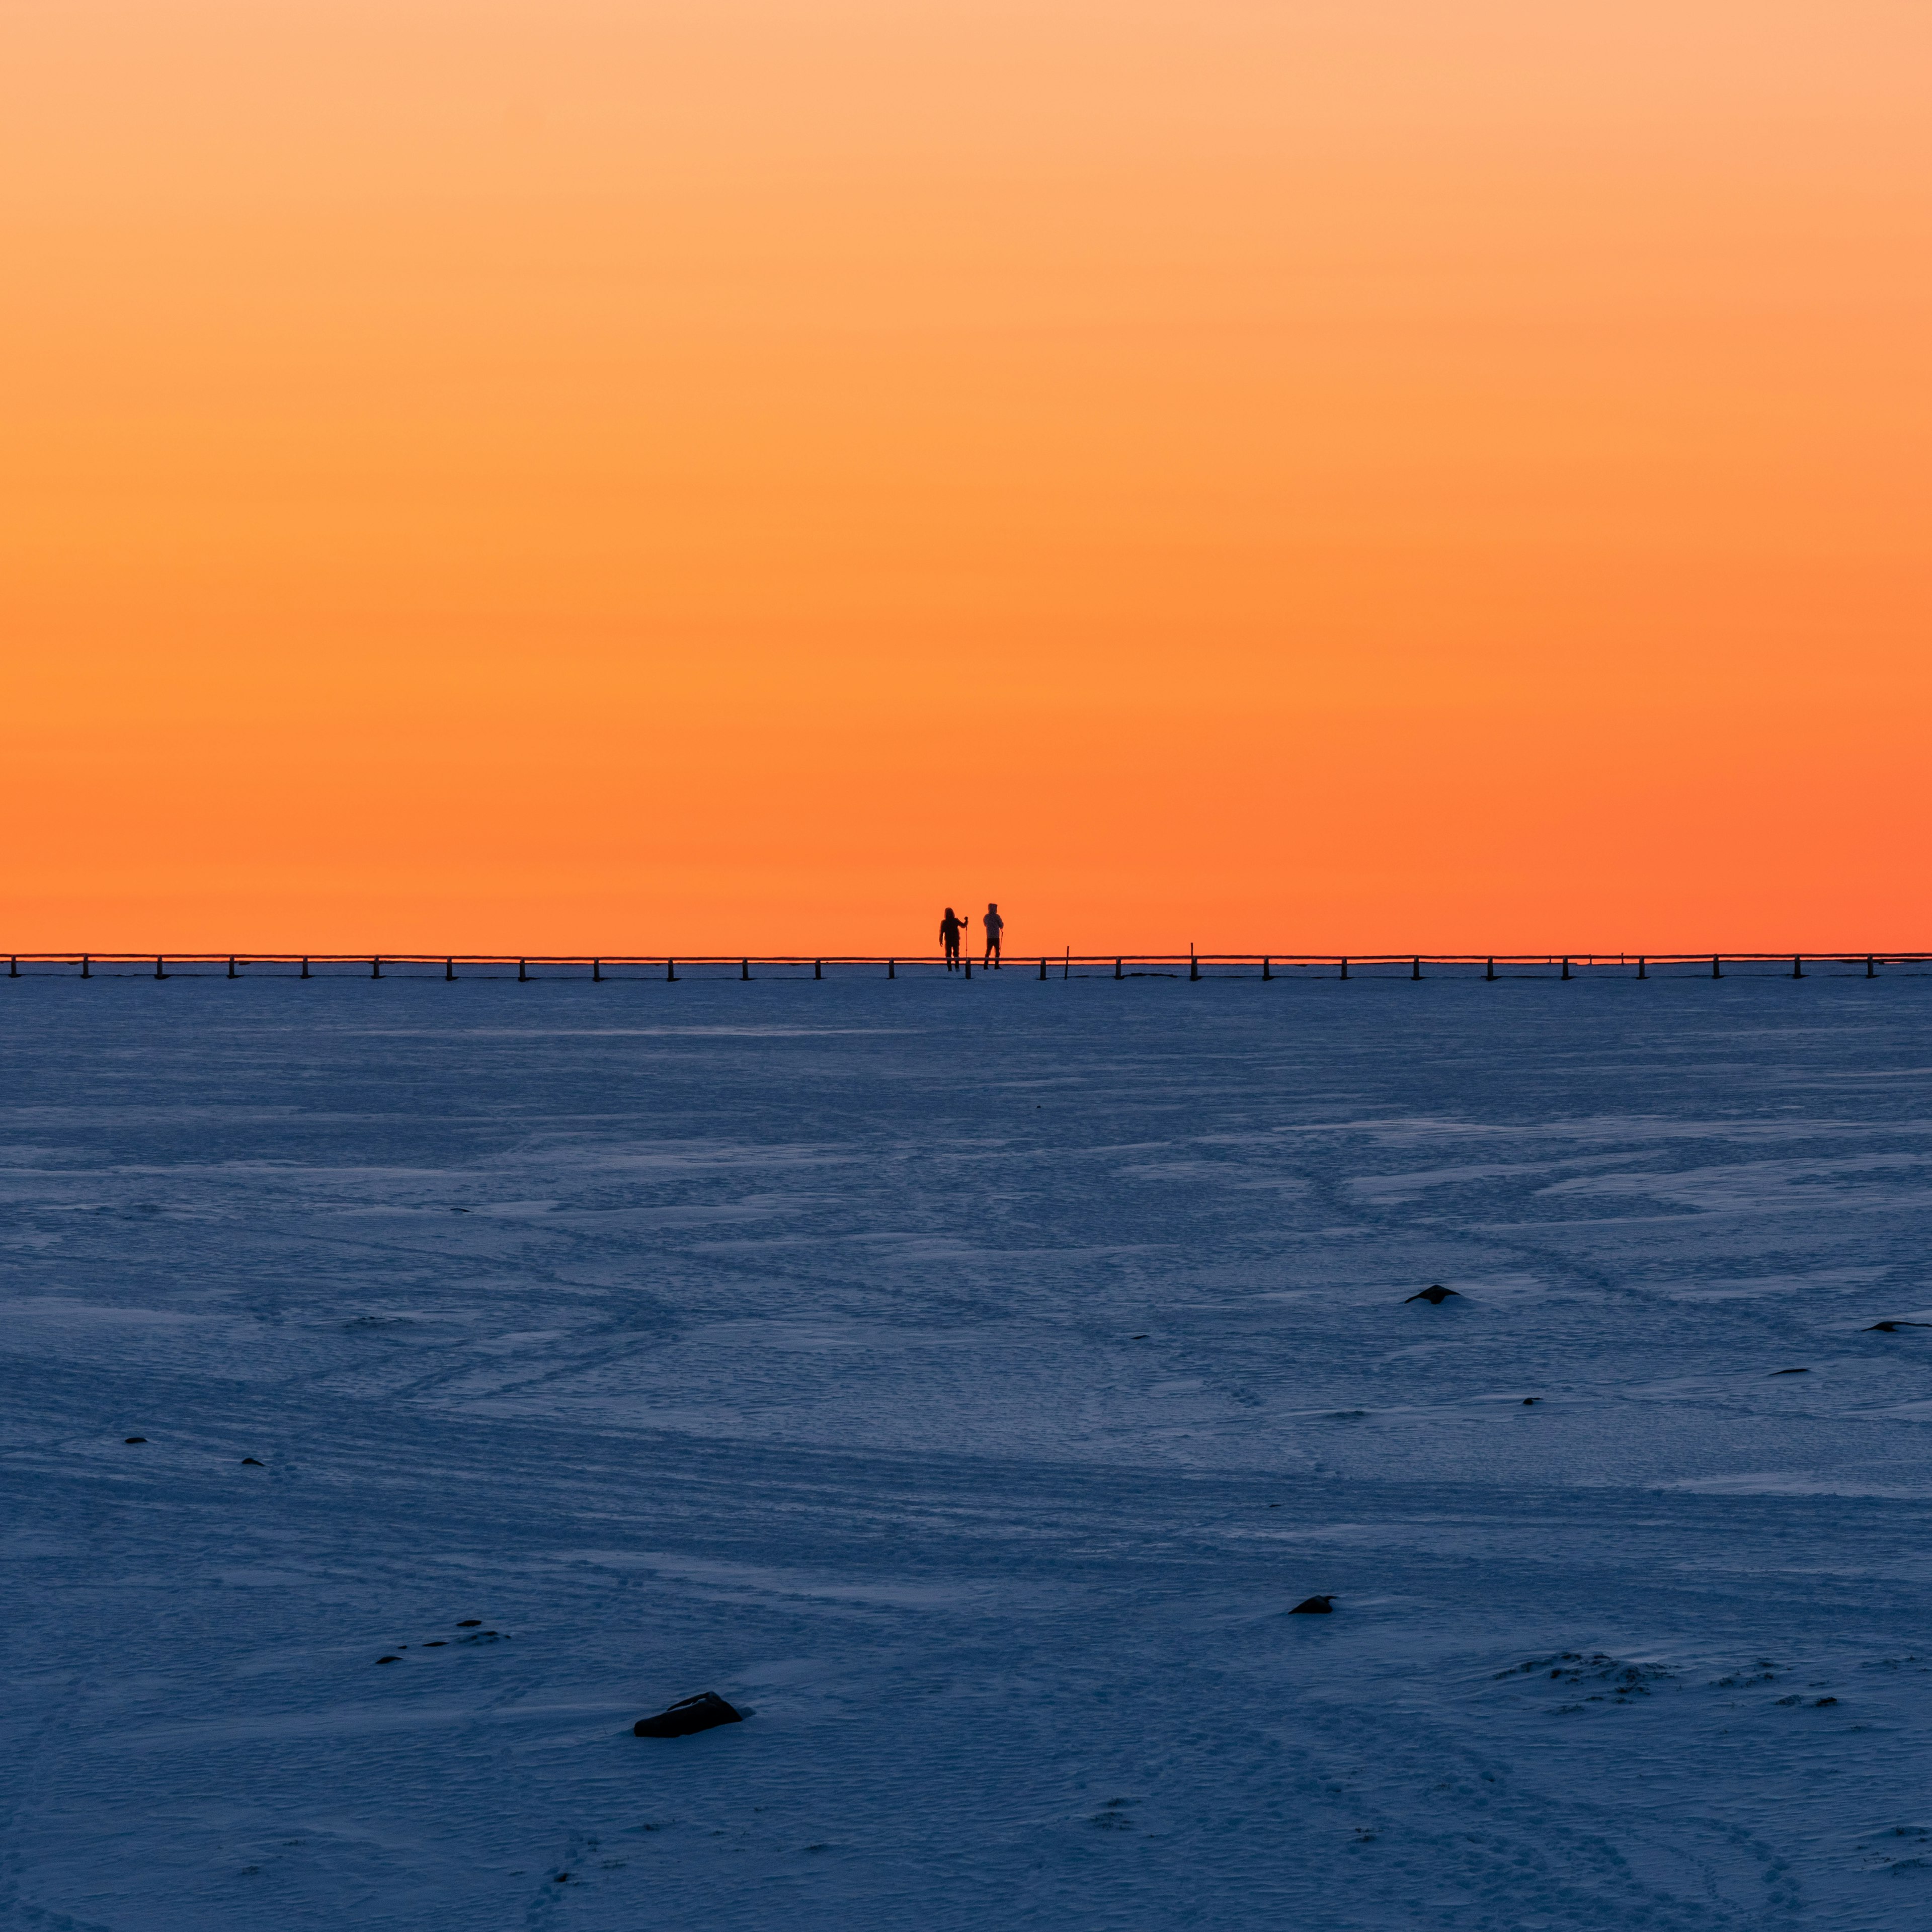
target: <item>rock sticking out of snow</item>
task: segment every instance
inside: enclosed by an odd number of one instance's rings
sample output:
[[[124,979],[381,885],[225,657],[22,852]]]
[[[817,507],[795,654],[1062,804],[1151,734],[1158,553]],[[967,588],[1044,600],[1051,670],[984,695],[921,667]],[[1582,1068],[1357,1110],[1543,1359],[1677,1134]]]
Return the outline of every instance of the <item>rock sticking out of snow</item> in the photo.
[[[1310,1597],[1293,1607],[1289,1614],[1328,1614],[1333,1611],[1333,1597],[1328,1594],[1318,1594]]]
[[[638,1720],[634,1726],[634,1736],[641,1737],[676,1738],[690,1735],[724,1724],[742,1722],[742,1714],[717,1694],[709,1691],[680,1700],[658,1714]]]
[[[1932,1322],[1887,1318],[1873,1324],[1865,1332],[1877,1332],[1892,1333],[1904,1328],[1932,1328]]]
[[[124,1442],[128,1444],[146,1444],[148,1439],[142,1436],[136,1436],[124,1438]]]
[[[251,1456],[242,1458],[242,1466],[261,1467],[266,1466],[258,1460]]]
[[[1808,1368],[1802,1367],[1794,1367],[1771,1372],[1773,1376],[1796,1375],[1810,1372]]]
[[[1462,1298],[1457,1291],[1449,1289],[1438,1284],[1434,1284],[1406,1298],[1406,1301],[1424,1300],[1433,1306],[1438,1306],[1448,1298]]]

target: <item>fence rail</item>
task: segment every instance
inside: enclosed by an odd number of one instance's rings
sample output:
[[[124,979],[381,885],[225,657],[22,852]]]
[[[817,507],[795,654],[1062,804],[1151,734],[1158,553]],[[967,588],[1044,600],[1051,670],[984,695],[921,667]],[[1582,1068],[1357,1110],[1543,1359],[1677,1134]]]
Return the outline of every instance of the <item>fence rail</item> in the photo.
[[[547,956],[394,954],[26,952],[9,955],[7,977],[152,977],[428,978],[584,979],[596,982],[654,980],[855,977],[861,974],[928,977],[956,972],[964,980],[992,970],[1046,979],[1071,977],[1295,980],[1447,976],[1484,979],[1622,977],[1879,976],[1881,968],[1922,974],[1932,963],[1932,953],[1911,951],[1533,955],[1224,953],[1071,955],[1014,955],[992,965],[965,955],[955,966],[940,956]]]

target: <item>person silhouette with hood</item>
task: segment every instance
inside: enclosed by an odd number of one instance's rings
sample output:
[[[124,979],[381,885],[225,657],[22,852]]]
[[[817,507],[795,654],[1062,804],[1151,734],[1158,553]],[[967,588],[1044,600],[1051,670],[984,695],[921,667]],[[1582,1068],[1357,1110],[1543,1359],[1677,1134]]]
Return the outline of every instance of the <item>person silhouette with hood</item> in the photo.
[[[946,970],[950,972],[957,970],[959,962],[962,934],[967,922],[959,917],[949,904],[946,908],[939,929],[944,951]]]
[[[997,968],[1000,965],[1001,938],[1004,923],[996,903],[990,902],[982,922],[986,946],[985,963],[988,968]]]

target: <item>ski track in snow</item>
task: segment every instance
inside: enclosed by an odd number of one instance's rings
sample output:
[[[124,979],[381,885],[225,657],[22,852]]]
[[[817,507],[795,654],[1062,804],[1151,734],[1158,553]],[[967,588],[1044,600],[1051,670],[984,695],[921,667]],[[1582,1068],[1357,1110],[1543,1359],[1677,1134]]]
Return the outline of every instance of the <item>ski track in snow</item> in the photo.
[[[0,1470],[6,1670],[0,1923],[69,1932],[254,1932],[255,1928],[1915,1928],[1932,1924],[1931,1328],[1864,1332],[1882,1317],[1932,1318],[1932,980],[1120,984],[958,981],[644,984],[21,980],[0,991]],[[670,1743],[631,1737],[633,1719],[704,1688],[752,1710],[744,1724]],[[1403,1298],[1432,1281],[1462,1291],[1440,1309]],[[1285,1614],[1318,1590],[1334,1615]]]

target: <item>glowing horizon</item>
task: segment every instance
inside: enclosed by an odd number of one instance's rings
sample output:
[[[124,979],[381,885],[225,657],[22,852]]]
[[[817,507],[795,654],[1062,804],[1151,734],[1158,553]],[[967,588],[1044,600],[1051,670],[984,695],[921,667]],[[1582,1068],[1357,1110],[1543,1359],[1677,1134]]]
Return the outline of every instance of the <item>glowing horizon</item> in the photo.
[[[1375,4],[833,0],[65,0],[0,20],[0,214],[15,288],[0,320],[6,464],[0,738],[10,780],[0,938],[10,950],[568,953],[924,952],[943,907],[1000,903],[1013,952],[1621,952],[1924,949],[1926,638],[1932,14],[1903,4]]]

